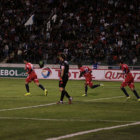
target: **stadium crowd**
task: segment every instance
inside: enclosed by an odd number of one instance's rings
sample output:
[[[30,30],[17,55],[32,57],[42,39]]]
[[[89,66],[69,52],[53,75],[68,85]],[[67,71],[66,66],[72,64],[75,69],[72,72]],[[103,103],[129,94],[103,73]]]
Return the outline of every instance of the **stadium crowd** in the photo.
[[[38,1],[34,0],[2,0],[0,7],[0,59],[2,60],[8,57],[7,62],[22,62],[22,58],[24,54],[27,54],[34,63],[38,63],[39,60],[43,60],[47,63],[57,63],[57,57],[58,53],[63,52],[67,55],[70,62],[75,64],[79,62],[88,63],[92,63],[96,60],[97,62],[104,63],[111,65],[116,64],[119,59],[123,59],[132,65],[136,64],[139,58],[140,52],[140,3],[136,0],[129,1],[127,0],[88,0],[84,1],[78,0],[42,0]],[[31,15],[34,15],[34,23],[31,25],[25,26],[25,22],[28,20]]]

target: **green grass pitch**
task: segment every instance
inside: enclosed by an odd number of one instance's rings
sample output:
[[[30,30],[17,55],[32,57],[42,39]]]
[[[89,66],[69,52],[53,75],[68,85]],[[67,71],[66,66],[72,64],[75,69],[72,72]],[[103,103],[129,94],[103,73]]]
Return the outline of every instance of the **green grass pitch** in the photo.
[[[75,81],[69,80],[66,88],[69,93],[73,98],[73,104],[69,105],[67,99],[64,99],[65,103],[63,105],[59,105],[55,104],[60,98],[60,94],[57,80],[40,80],[40,83],[46,87],[49,92],[47,97],[44,96],[43,91],[39,88],[33,83],[30,84],[30,88],[31,96],[24,97],[24,95],[26,92],[24,84],[25,79],[0,79],[0,140],[45,140],[49,138],[57,137],[78,132],[100,128],[109,127],[119,125],[128,124],[140,121],[140,102],[137,102],[136,98],[129,88],[126,88],[131,97],[128,101],[120,89],[120,82],[101,82],[106,86],[93,89],[88,89],[88,97],[84,97],[80,96],[84,93],[84,81]],[[85,134],[67,138],[69,140],[134,140],[140,140],[140,125],[131,126],[114,129],[100,131],[98,132]],[[140,83],[135,83],[136,89],[140,95]],[[94,81],[95,84],[99,83],[98,81]]]

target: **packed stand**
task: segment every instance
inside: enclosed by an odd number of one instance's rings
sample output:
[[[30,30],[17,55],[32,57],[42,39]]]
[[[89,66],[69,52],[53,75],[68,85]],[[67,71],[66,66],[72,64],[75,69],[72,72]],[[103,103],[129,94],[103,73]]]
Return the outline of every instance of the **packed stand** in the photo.
[[[117,63],[120,58],[126,61],[130,64],[136,64],[139,58],[140,52],[140,9],[140,5],[137,0],[130,1],[124,0],[123,1],[119,0],[88,0],[84,1],[78,0],[47,0],[49,1],[42,0],[38,2],[34,0],[22,1],[9,0],[10,5],[6,4],[7,1],[3,0],[3,4],[0,8],[0,11],[2,11],[1,22],[0,30],[2,31],[0,34],[1,54],[0,56],[7,57],[7,56],[11,57],[12,51],[14,57],[9,58],[9,62],[21,62],[24,54],[28,55],[30,59],[35,63],[43,59],[47,63],[57,63],[57,57],[58,53],[64,52],[68,57],[71,63],[77,64],[79,62],[87,63],[92,64],[95,60],[101,64],[105,63],[109,65],[113,65]],[[34,13],[34,24],[25,27],[24,24],[27,20]]]
[[[49,17],[47,17],[50,11],[53,6],[51,5],[51,1],[43,0],[39,1],[33,0],[1,0],[0,9],[0,55],[0,59],[2,62],[5,58],[8,62],[17,62],[21,63],[22,59],[25,54],[29,56],[30,58],[34,59],[40,53],[41,47],[40,45],[42,41],[42,36],[44,37],[44,34],[42,35],[42,32],[44,28],[44,21]],[[30,26],[25,26],[26,21],[28,20],[31,15],[34,15],[34,24]],[[49,4],[50,8],[46,8]],[[38,56],[37,59],[39,59]]]
[[[80,61],[87,63],[91,63],[95,60],[101,62],[106,61],[108,65],[116,64],[120,58],[126,61],[131,65],[136,63],[140,52],[139,46],[140,42],[140,5],[137,0],[130,1],[124,0],[125,1],[117,0],[103,0],[93,1],[89,0],[85,1],[75,0],[73,1],[63,1],[58,9],[57,13],[57,17],[56,21],[52,27],[51,36],[50,38],[54,41],[61,42],[60,45],[56,46],[57,49],[62,50],[70,57],[71,61],[76,62]]]

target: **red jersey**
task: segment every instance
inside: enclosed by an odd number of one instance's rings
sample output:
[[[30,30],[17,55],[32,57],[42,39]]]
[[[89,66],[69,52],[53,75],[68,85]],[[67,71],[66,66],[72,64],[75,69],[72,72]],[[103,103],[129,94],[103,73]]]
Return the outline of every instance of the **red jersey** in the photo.
[[[130,88],[134,88],[135,87],[134,84],[134,78],[132,74],[133,73],[128,73],[126,76],[126,77],[121,85],[121,87],[124,87],[128,85]]]
[[[84,66],[80,68],[80,73],[83,73],[84,77],[91,77],[92,76],[91,72],[92,74],[92,71],[89,67],[85,66]]]
[[[33,71],[35,73],[33,66],[31,63],[26,63],[25,66],[25,70],[27,70],[28,74],[31,74]]]
[[[127,64],[122,64],[121,68],[124,73],[126,74],[130,72],[130,71]]]

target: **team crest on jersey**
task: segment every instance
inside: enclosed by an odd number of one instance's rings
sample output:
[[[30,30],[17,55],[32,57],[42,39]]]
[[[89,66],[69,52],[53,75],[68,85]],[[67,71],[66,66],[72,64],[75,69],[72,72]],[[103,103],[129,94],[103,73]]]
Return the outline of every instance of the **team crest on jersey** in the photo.
[[[51,69],[47,67],[48,68],[43,68],[41,73],[43,77],[44,78],[48,78],[52,73]]]

